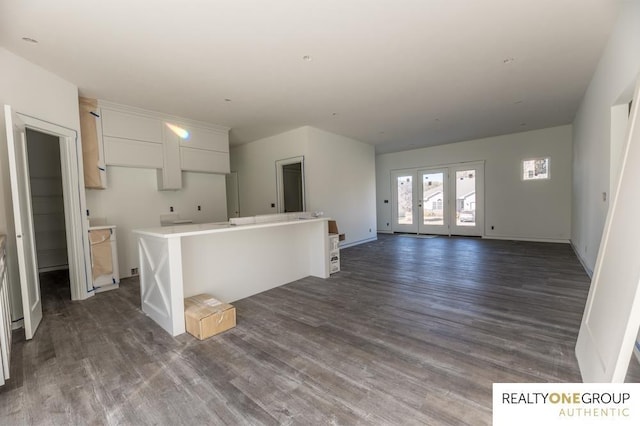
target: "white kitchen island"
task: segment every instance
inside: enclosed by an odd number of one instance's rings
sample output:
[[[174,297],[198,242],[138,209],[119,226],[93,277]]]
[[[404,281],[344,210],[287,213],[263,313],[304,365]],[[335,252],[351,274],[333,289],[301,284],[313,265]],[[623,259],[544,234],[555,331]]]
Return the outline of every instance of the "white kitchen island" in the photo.
[[[200,224],[133,230],[139,237],[138,245],[140,264],[141,303],[143,311],[174,337],[185,332],[184,298],[203,293],[207,293],[225,302],[232,302],[308,276],[329,278],[328,239],[328,218],[313,218],[243,225],[230,225],[226,223]]]

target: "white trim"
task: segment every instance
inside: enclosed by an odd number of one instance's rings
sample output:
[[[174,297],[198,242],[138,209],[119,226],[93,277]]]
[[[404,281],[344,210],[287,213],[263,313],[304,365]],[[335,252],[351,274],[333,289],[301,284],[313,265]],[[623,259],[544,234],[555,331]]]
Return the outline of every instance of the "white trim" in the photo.
[[[38,119],[18,112],[17,114],[28,128],[55,136],[60,139],[60,150],[64,200],[65,222],[70,278],[71,300],[83,300],[93,295],[90,277],[91,271],[88,236],[88,221],[85,214],[86,210],[82,156],[82,149],[76,130],[71,129]]]
[[[148,118],[159,119],[166,121],[175,122],[196,127],[203,127],[212,130],[227,133],[231,130],[228,127],[206,122],[188,119],[167,114],[155,111],[147,110],[140,108],[116,103],[103,100],[98,100],[98,106],[101,108],[143,116]]]
[[[342,249],[350,247],[375,241],[377,240],[377,236],[375,236],[369,238],[352,242],[342,245],[338,246]]]
[[[573,242],[573,241],[570,240],[569,242],[576,256],[587,274],[592,280],[593,276],[593,270],[590,269],[583,258],[580,254]]]
[[[553,243],[566,244],[570,244],[570,240],[566,239],[558,239],[536,238],[524,237],[502,236],[485,236],[481,237],[484,239],[503,240],[519,241],[534,242]]]

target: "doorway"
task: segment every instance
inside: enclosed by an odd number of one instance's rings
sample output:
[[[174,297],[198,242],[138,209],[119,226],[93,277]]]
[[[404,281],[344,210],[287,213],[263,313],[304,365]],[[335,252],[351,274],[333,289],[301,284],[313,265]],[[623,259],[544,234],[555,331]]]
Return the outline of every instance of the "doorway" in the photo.
[[[86,208],[82,170],[82,152],[76,131],[26,115],[15,112],[8,104],[4,107],[12,201],[17,255],[18,275],[13,279],[19,281],[21,291],[25,336],[27,340],[33,337],[42,318],[42,308],[35,237],[28,154],[27,129],[49,135],[58,141],[62,186],[64,226],[71,298],[73,300],[81,300],[93,295],[90,277],[91,271],[88,238],[88,221],[85,214]]]
[[[483,189],[484,162],[475,162],[432,168],[424,168],[392,172],[392,231],[421,234],[482,236],[484,232],[483,208],[484,194]]]
[[[304,167],[304,157],[295,157],[276,161],[276,167],[278,198],[278,212],[280,213],[305,211],[305,190]]]

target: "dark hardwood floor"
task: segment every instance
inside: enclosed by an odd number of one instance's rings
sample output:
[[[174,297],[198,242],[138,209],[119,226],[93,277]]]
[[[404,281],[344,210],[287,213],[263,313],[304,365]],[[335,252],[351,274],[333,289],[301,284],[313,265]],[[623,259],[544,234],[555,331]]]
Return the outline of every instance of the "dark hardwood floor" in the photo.
[[[135,279],[124,279],[120,289],[101,294],[82,302],[70,302],[67,276],[56,273],[43,279],[44,319],[33,341],[25,341],[22,331],[15,332],[10,382],[0,390],[0,424],[187,424],[261,424],[490,425],[492,382],[577,382],[581,379],[573,351],[590,281],[568,245],[441,237],[426,239],[379,235],[379,241],[342,250],[342,271],[326,280],[307,278],[237,302],[238,326],[233,330],[201,342],[186,334],[172,339],[139,309],[139,282]]]

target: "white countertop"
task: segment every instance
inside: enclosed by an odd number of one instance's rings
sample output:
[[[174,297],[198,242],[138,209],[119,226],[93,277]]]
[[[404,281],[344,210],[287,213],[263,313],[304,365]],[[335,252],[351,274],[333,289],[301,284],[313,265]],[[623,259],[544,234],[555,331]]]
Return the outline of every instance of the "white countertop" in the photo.
[[[89,227],[89,231],[101,230],[106,229],[114,229],[117,227],[114,225],[101,225],[99,226],[91,226]]]
[[[162,227],[139,229],[131,231],[137,234],[163,238],[171,238],[191,236],[195,236],[225,232],[229,232],[246,230],[291,225],[314,222],[327,221],[331,218],[321,217],[323,218],[299,219],[284,221],[270,222],[240,225],[231,225],[227,222],[196,224]]]

